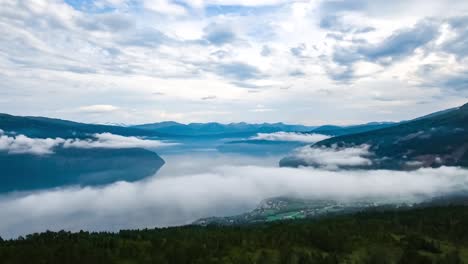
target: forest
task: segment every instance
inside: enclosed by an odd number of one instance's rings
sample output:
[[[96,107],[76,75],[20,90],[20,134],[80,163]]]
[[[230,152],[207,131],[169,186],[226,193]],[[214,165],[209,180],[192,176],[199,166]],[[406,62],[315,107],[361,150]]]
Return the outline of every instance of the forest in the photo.
[[[412,263],[468,263],[468,208],[464,206],[446,206],[421,208],[405,210],[373,210],[349,215],[329,216],[318,219],[310,219],[235,226],[189,226],[136,230],[123,230],[117,233],[80,231],[75,233],[63,231],[57,232],[48,231],[40,234],[33,234],[9,240],[0,239],[0,264],[25,263],[117,263],[121,264],[144,263],[228,263],[236,264],[246,263],[295,263]]]

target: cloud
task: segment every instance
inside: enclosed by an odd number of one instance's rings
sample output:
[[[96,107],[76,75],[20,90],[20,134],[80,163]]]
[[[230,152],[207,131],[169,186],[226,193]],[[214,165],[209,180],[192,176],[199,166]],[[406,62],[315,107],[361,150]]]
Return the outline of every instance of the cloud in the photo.
[[[466,93],[468,90],[468,67],[455,67],[438,63],[433,64],[426,64],[419,67],[416,71],[416,75],[419,77],[421,84],[427,87],[436,87],[441,88],[444,92],[456,94],[457,96],[464,97],[464,91]]]
[[[267,45],[263,45],[261,52],[261,55],[265,57],[270,56],[273,52],[271,48]]]
[[[271,112],[275,111],[275,109],[266,107],[265,105],[259,104],[255,106],[255,108],[249,110],[250,112],[263,113],[267,112]],[[255,87],[250,87],[253,88]],[[257,86],[256,88],[258,88]],[[253,91],[255,91],[254,89]]]
[[[375,63],[390,64],[402,58],[404,58],[412,54],[416,49],[425,45],[436,38],[438,34],[438,29],[436,25],[426,22],[422,22],[411,28],[402,29],[395,32],[380,42],[374,44],[368,43],[355,45],[355,47],[341,47],[336,50],[333,56],[334,61],[340,64],[345,64],[353,63],[359,60],[367,60]]]
[[[105,13],[101,14],[98,14],[92,17],[83,17],[77,20],[77,25],[85,29],[93,31],[104,31],[102,32],[110,31],[114,32],[125,31],[136,28],[135,21],[129,16],[125,14],[117,13]]]
[[[88,230],[108,230],[115,231],[121,229],[188,224],[200,217],[233,215],[253,209],[262,199],[279,196],[289,196],[314,199],[333,199],[337,200],[374,199],[382,203],[388,203],[406,201],[411,203],[437,196],[450,194],[454,192],[467,191],[468,183],[468,174],[466,170],[446,167],[435,169],[422,169],[410,172],[398,171],[329,171],[307,168],[298,169],[255,166],[214,166],[205,163],[210,170],[203,173],[194,173],[170,177],[154,177],[142,182],[132,183],[121,182],[99,188],[71,188],[5,196],[0,199],[1,216],[0,227],[0,235],[6,238],[33,232],[64,229],[76,231],[83,229]]]
[[[442,77],[442,80],[439,81],[439,85],[442,87],[453,90],[457,92],[466,91],[468,91],[468,71],[465,72],[455,73],[453,73],[449,74]],[[431,80],[433,81],[432,85],[437,84],[437,81]],[[431,85],[429,82],[428,85]]]
[[[157,29],[149,27],[145,27],[145,28],[133,31],[126,34],[117,38],[116,42],[117,42],[125,47],[128,46],[135,47],[152,48],[157,47],[163,44],[171,44],[169,43],[175,44],[176,42],[165,34]]]
[[[0,43],[0,82],[5,84],[0,98],[2,111],[20,115],[53,115],[58,118],[99,123],[109,122],[118,123],[153,122],[161,117],[154,112],[163,112],[183,122],[211,122],[287,122],[316,124],[316,120],[341,120],[345,122],[368,122],[381,119],[402,120],[432,111],[456,106],[461,100],[453,93],[466,90],[462,76],[468,70],[466,66],[466,1],[446,1],[399,0],[390,2],[381,0],[338,1],[334,0],[312,1],[263,0],[259,1],[229,0],[142,0],[134,1],[118,0],[78,1],[11,0],[4,2],[0,11],[0,33],[4,41]],[[401,88],[383,91],[400,102],[430,101],[426,106],[414,103],[383,108],[371,99],[391,81]],[[106,98],[105,104],[126,106],[124,110],[99,113],[61,110],[75,109],[100,101],[95,98]],[[419,75],[414,72],[423,64],[439,64],[441,71],[454,74]],[[277,110],[251,116],[250,109],[267,101]],[[228,115],[209,114],[194,116],[186,113],[213,111],[207,107],[234,114]],[[218,96],[210,105],[196,103],[206,95]],[[155,89],[166,95],[157,99],[157,110],[154,96],[150,95]],[[369,111],[347,111],[355,105],[360,105]],[[322,105],[320,113],[312,110],[311,105]],[[261,85],[251,82],[259,79],[270,85]],[[291,86],[287,93],[277,88]],[[329,104],[340,107],[323,107],[324,100]],[[458,89],[444,89],[453,83]],[[262,88],[254,96],[253,88]],[[330,91],[326,96],[318,90]],[[382,112],[392,113],[383,117]],[[427,41],[434,34],[434,39]]]
[[[359,47],[357,52],[362,55],[370,61],[387,63],[412,54],[416,49],[425,45],[432,40],[434,40],[438,35],[438,27],[432,23],[422,22],[414,26],[413,28],[400,30],[396,32],[378,44],[370,44]]]
[[[15,136],[11,137],[6,135],[3,135],[3,131],[1,131],[0,136],[0,151],[4,151],[10,154],[30,154],[39,155],[52,154],[54,148],[64,143],[66,140],[59,138],[53,139],[49,138],[45,139],[32,138],[22,135]]]
[[[254,79],[259,78],[260,74],[260,71],[255,67],[251,65],[245,63],[239,62],[232,62],[234,63],[229,63],[218,65],[218,67],[215,71],[219,74],[218,75],[238,80],[243,80]]]
[[[298,69],[294,70],[290,72],[289,71],[289,76],[293,76],[296,77],[301,76],[305,76],[306,74],[302,71]]]
[[[79,108],[78,111],[82,112],[91,113],[102,113],[111,112],[119,110],[119,107],[118,107],[111,105],[92,105],[88,106],[84,106]]]
[[[113,134],[109,133],[103,133],[99,134],[94,134],[92,139],[83,140],[79,139],[70,139],[65,141],[63,145],[64,148],[110,148],[114,149],[129,148],[148,148],[150,149],[174,145],[177,143],[170,143],[157,140],[153,140],[143,139],[136,137],[127,137]]]
[[[358,74],[358,67],[364,63],[369,66],[372,64],[376,64],[382,67],[388,67],[398,62],[410,59],[415,53],[417,49],[422,49],[429,53],[430,43],[434,42],[440,36],[439,25],[428,20],[423,20],[412,27],[395,30],[392,34],[377,42],[370,42],[365,39],[353,39],[349,41],[344,41],[345,35],[338,35],[337,42],[346,44],[335,45],[332,52],[332,60],[335,65],[326,65],[326,71],[333,80],[345,82],[362,77],[368,76],[370,74]],[[357,33],[361,33],[366,32],[365,28],[358,28],[348,25],[344,26],[337,16],[323,20],[321,26],[329,29],[338,30],[343,32],[350,31]],[[375,74],[376,70],[371,71]],[[381,70],[381,68],[373,67]]]
[[[337,12],[363,10],[366,6],[366,2],[368,2],[364,0],[346,1],[341,1],[325,0],[327,1],[322,1],[320,7],[324,13],[328,14],[330,13],[332,14]]]
[[[254,1],[242,0],[208,0],[207,2],[217,5],[230,5],[251,6],[259,6],[272,5],[276,5],[286,3],[295,2],[298,0],[287,1],[289,0],[260,0],[253,2]]]
[[[304,54],[307,48],[305,44],[303,43],[300,44],[296,47],[291,48],[290,50],[293,55],[297,57],[302,57],[306,56]]]
[[[204,96],[206,97],[202,97],[201,100],[213,100],[217,98],[216,96]]]
[[[235,33],[230,27],[218,24],[211,24],[204,28],[205,35],[204,38],[211,44],[218,46],[234,42],[237,38]]]
[[[359,26],[350,24],[343,21],[343,17],[342,16],[334,15],[330,15],[321,19],[320,23],[320,27],[327,30],[340,32],[347,33],[367,33],[376,30],[374,27],[368,26]],[[337,37],[341,35],[332,35],[336,33],[329,33],[331,37]]]
[[[108,148],[112,149],[133,148],[142,148],[151,149],[175,145],[178,143],[172,143],[156,140],[151,140],[134,137],[128,137],[107,133],[95,134],[89,139],[67,139],[57,138],[53,139],[49,138],[45,139],[37,138],[30,138],[24,135],[10,136],[4,135],[2,130],[0,136],[0,150],[12,154],[29,154],[40,155],[53,154],[55,148],[59,147],[68,148]]]
[[[279,5],[294,2],[299,2],[303,0],[300,0],[259,0],[253,1],[245,0],[184,0],[182,1],[190,5],[198,7],[211,5],[214,6],[236,6],[257,7],[266,6]]]
[[[313,143],[324,140],[330,138],[329,136],[318,134],[313,134],[315,133],[309,134],[304,133],[284,132],[278,132],[274,133],[258,133],[256,136],[249,138],[255,140],[279,141],[289,141],[298,142]]]
[[[445,42],[443,46],[444,51],[454,54],[456,56],[460,59],[465,58],[468,54],[468,49],[467,45],[468,41],[468,16],[462,16],[449,19],[448,23],[453,31],[454,35]]]
[[[336,170],[340,168],[357,167],[364,167],[372,165],[372,161],[368,158],[373,155],[369,151],[369,146],[365,145],[361,145],[363,146],[348,148],[340,148],[333,146],[329,148],[325,147],[315,147],[307,146],[296,149],[292,155],[287,158],[290,162],[294,162],[301,165],[311,166],[329,170]]]
[[[382,18],[391,19],[411,17],[421,18],[425,16],[430,17],[443,16],[457,14],[467,12],[464,8],[467,5],[461,1],[439,0],[432,1],[430,0],[395,0],[391,2],[384,0],[355,0],[351,1],[339,0],[325,0],[320,1],[319,8],[320,12],[325,14],[348,13],[359,13],[371,18]]]
[[[143,4],[145,8],[149,10],[157,13],[175,16],[179,16],[184,15],[187,13],[186,9],[182,6],[174,3],[173,1],[169,0],[143,0]]]

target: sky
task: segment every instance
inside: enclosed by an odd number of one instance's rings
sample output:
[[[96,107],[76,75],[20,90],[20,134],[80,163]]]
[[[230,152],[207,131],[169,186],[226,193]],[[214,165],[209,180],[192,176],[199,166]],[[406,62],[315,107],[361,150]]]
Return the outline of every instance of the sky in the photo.
[[[182,122],[282,122],[312,125],[331,124],[354,124],[375,121],[391,121],[406,120],[436,111],[461,105],[468,102],[468,1],[460,0],[309,0],[65,0],[0,0],[0,112],[13,114],[55,117],[85,122],[138,124],[171,120]]]

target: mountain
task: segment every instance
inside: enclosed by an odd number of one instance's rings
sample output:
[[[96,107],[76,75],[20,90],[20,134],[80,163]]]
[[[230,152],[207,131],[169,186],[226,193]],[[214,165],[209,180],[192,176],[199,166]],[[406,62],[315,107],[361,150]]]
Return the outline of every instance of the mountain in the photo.
[[[136,181],[155,174],[164,165],[164,160],[152,151],[140,148],[123,148],[119,149],[99,148],[66,148],[59,144],[44,153],[10,153],[7,146],[17,139],[17,146],[28,146],[32,149],[36,147],[46,147],[54,142],[53,138],[79,138],[88,142],[92,140],[90,136],[97,133],[110,133],[125,136],[150,136],[158,133],[138,129],[113,126],[86,124],[63,120],[40,117],[22,117],[0,114],[0,128],[5,134],[0,133],[1,138],[0,145],[0,193],[16,191],[25,191],[74,185],[98,185],[112,183],[118,181]],[[18,138],[17,135],[24,135],[30,138]],[[40,138],[49,138],[48,140],[34,141]]]
[[[292,132],[294,133],[289,135],[285,133],[273,135],[268,134],[263,137],[255,136],[253,138],[251,134],[244,135],[244,138],[225,142],[225,143],[217,147],[218,151],[222,152],[239,153],[246,153],[257,156],[264,155],[285,155],[294,149],[323,139],[332,136],[343,135],[355,133],[375,130],[392,126],[397,123],[383,122],[382,123],[375,122],[366,124],[342,127],[340,126],[329,125],[321,126],[305,132],[302,130],[310,127],[291,127],[281,128],[285,131]]]
[[[458,109],[458,107],[454,107],[456,108],[452,108],[443,110],[428,114],[428,115],[423,116],[413,119],[413,121],[427,118],[434,117],[448,113]]]
[[[340,136],[345,135],[365,132],[393,126],[397,124],[392,122],[371,122],[373,123],[361,124],[363,125],[344,126],[324,125],[312,130],[311,133],[321,134],[325,135],[334,136]]]
[[[126,149],[85,149],[57,148],[54,154],[48,155],[18,154],[8,154],[4,152],[0,152],[0,164],[1,170],[0,183],[0,193],[16,191],[26,191],[74,185],[85,186],[92,186],[112,183],[118,181],[136,181],[155,174],[164,164],[164,160],[155,153],[148,150],[136,148]]]
[[[106,132],[118,135],[127,136],[160,136],[157,132],[139,129],[137,128],[116,126],[89,124],[87,124],[64,120],[41,117],[16,116],[5,114],[0,114],[0,129],[36,138],[54,138],[58,137],[63,138],[79,138],[86,137],[90,134],[102,133]]]
[[[306,132],[315,128],[315,127],[299,125],[291,125],[280,123],[249,124],[244,122],[238,123],[222,124],[214,122],[206,123],[197,123],[183,124],[175,122],[161,122],[163,123],[146,124],[134,126],[132,127],[134,128],[168,134],[175,136],[208,136],[231,137],[242,137],[255,135],[257,133],[270,133],[282,131],[289,132]]]
[[[171,121],[166,121],[162,122],[149,124],[137,125],[133,127],[138,128],[146,130],[156,130],[161,129],[173,127],[172,128],[180,127],[184,127],[186,125],[177,122]]]
[[[468,103],[460,107],[435,113],[419,118],[376,130],[334,137],[326,140],[321,141],[311,146],[313,148],[333,147],[340,149],[356,146],[368,145],[371,155],[372,165],[368,168],[391,169],[416,169],[422,167],[459,166],[468,167]],[[293,158],[289,157],[284,159],[280,162],[280,166],[287,166],[308,165]]]

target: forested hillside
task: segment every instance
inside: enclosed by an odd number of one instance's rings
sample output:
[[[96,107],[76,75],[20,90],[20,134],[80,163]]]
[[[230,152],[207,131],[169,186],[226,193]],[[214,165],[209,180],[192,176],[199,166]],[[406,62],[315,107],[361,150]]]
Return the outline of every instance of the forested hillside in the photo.
[[[311,148],[330,148],[341,149],[367,145],[371,154],[372,166],[367,166],[366,169],[393,169],[402,170],[417,169],[423,167],[457,166],[468,167],[468,103],[458,108],[438,112],[409,121],[370,131],[334,137],[312,144]],[[309,166],[308,162],[299,157],[292,156],[282,159],[279,165],[292,167],[303,166]]]
[[[421,167],[458,166],[468,166],[468,103],[459,108],[437,113],[391,127],[364,133],[353,134],[345,136],[328,139],[316,144],[315,147],[336,145],[343,146],[367,144],[380,160],[375,159],[374,164],[380,168],[407,168],[409,163],[419,163]]]
[[[65,232],[36,234],[12,240],[0,242],[0,263],[183,263],[354,263],[468,263],[468,207],[454,206],[383,212],[371,211],[354,215],[331,217],[321,219],[226,227],[214,226],[203,227],[192,226],[134,231],[122,231],[116,234],[110,233],[90,233],[86,232],[72,233]]]

